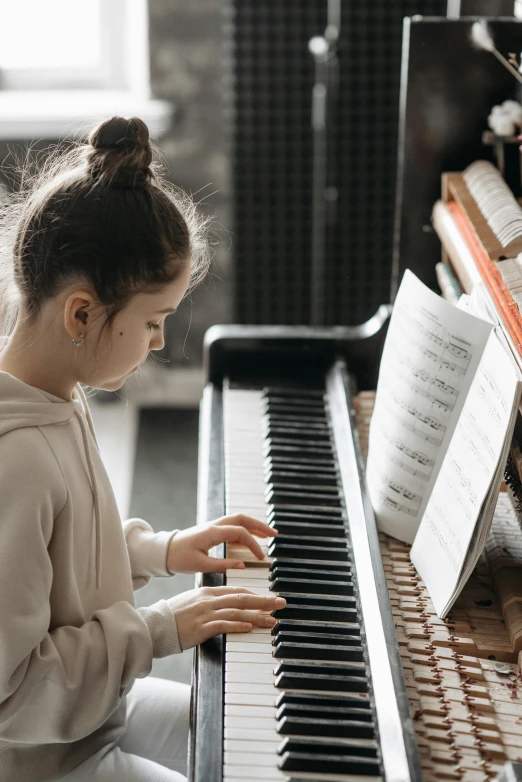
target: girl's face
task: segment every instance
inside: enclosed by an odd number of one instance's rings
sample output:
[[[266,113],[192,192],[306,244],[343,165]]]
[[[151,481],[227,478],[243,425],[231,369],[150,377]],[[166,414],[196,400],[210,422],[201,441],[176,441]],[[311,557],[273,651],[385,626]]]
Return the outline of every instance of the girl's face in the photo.
[[[150,350],[161,350],[164,346],[164,325],[166,317],[178,307],[188,288],[190,277],[190,263],[186,263],[184,269],[174,282],[166,285],[161,293],[151,294],[136,294],[125,309],[116,316],[110,330],[106,328],[96,348],[96,343],[105,317],[94,323],[92,327],[82,328],[79,319],[75,322],[79,324],[78,332],[87,332],[86,342],[80,347],[72,347],[79,352],[87,347],[83,371],[80,363],[79,369],[85,376],[78,379],[90,387],[112,391],[121,388],[127,378],[136,372],[147,357]]]

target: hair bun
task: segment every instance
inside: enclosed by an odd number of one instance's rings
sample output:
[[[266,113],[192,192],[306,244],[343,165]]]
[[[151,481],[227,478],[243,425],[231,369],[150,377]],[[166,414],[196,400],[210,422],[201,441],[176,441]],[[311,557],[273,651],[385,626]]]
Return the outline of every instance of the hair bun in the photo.
[[[138,117],[126,118],[116,116],[104,121],[91,131],[88,140],[90,146],[87,157],[92,176],[102,183],[127,187],[144,186],[153,176],[150,166],[152,162],[152,152],[149,140],[149,132],[146,124]]]

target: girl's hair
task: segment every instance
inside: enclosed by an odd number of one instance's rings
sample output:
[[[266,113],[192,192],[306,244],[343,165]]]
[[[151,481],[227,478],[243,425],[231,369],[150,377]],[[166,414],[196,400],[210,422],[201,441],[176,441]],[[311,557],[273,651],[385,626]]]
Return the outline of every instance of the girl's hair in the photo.
[[[0,334],[11,334],[23,305],[29,327],[36,325],[43,303],[59,293],[74,281],[91,286],[107,314],[103,329],[109,325],[136,293],[155,293],[177,278],[187,260],[191,263],[190,290],[205,276],[210,260],[207,226],[210,218],[201,216],[190,196],[164,179],[157,149],[149,140],[148,127],[138,118],[113,117],[102,122],[90,133],[87,143],[76,142],[65,152],[58,147],[51,151],[41,169],[32,175],[23,169],[20,187],[0,204]]]

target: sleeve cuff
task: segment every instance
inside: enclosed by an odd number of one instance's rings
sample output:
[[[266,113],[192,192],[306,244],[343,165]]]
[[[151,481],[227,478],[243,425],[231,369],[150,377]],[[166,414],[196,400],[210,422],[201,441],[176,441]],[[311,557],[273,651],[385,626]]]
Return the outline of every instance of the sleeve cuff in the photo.
[[[166,564],[168,548],[171,540],[179,530],[154,532],[150,524],[142,519],[129,519],[123,523],[125,537],[127,545],[133,579],[146,576],[169,577],[175,574],[168,570]]]
[[[153,658],[162,658],[171,655],[181,653],[183,650],[179,640],[175,616],[166,600],[162,599],[150,606],[136,609],[146,623],[150,633],[152,642],[153,654]]]

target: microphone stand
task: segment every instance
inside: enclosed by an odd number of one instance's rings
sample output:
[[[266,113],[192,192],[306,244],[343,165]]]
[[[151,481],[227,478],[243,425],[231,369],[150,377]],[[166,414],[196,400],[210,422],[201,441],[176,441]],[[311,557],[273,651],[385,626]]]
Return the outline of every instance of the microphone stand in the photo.
[[[333,122],[338,93],[339,73],[337,51],[341,20],[341,0],[328,0],[327,25],[323,36],[315,36],[309,41],[308,48],[315,61],[315,78],[312,94],[312,107],[311,118],[313,137],[312,216],[311,291],[311,325],[325,325],[325,277],[326,231],[335,225],[337,217],[337,201],[338,195],[334,180],[335,170],[333,155],[329,153],[329,140],[331,143]]]

